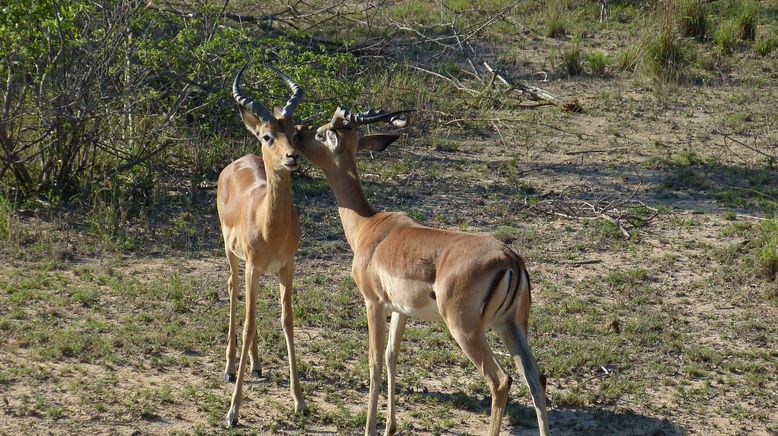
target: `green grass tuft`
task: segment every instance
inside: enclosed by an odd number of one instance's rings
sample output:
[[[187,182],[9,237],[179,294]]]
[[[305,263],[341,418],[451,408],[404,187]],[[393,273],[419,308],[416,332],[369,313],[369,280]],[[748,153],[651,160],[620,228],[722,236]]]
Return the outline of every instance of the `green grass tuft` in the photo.
[[[605,76],[607,67],[610,61],[610,59],[608,55],[602,51],[599,50],[588,54],[586,58],[586,62],[590,71],[592,75],[600,77]]]
[[[740,13],[736,19],[737,29],[737,36],[740,40],[749,41],[754,41],[756,36],[757,20],[759,10],[757,2],[753,0],[744,0],[740,6]]]
[[[688,64],[691,56],[690,49],[684,41],[676,32],[668,29],[646,35],[643,46],[643,62],[648,71],[653,77],[666,82],[677,82],[683,75],[684,69]]]
[[[677,26],[681,35],[685,37],[693,37],[703,41],[707,33],[706,6],[701,0],[676,0]]]
[[[583,73],[583,58],[582,51],[579,44],[577,42],[573,48],[566,50],[562,53],[562,63],[561,65],[563,72],[570,76],[577,76]]]
[[[767,56],[775,50],[778,46],[778,33],[769,33],[765,34],[761,34],[753,46],[753,50],[759,55],[763,57]]]
[[[727,54],[733,52],[737,45],[737,35],[738,29],[736,24],[732,21],[727,21],[719,26],[714,35],[714,41],[721,52]]]

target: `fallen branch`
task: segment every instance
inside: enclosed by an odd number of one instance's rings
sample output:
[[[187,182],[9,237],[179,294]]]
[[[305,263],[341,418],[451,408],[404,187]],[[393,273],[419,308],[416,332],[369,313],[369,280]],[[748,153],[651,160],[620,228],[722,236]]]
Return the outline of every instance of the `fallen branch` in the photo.
[[[554,105],[558,106],[560,102],[558,98],[549,92],[537,87],[529,86],[520,83],[516,84],[512,84],[495,70],[485,61],[481,63],[490,73],[494,74],[499,81],[511,89],[530,96],[530,98],[536,101],[541,100],[546,101]]]

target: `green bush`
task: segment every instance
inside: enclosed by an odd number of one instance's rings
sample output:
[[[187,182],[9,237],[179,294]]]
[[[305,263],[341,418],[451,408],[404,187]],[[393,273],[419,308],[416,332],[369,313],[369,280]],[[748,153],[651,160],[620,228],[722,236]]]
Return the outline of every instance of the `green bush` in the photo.
[[[11,165],[1,181],[25,197],[45,197],[54,202],[79,197],[81,204],[92,204],[91,198],[100,187],[118,180],[123,198],[151,198],[159,171],[193,179],[213,174],[233,156],[215,152],[210,148],[248,141],[230,94],[230,85],[236,71],[246,62],[252,65],[245,77],[247,91],[258,97],[267,105],[284,104],[290,92],[273,73],[260,65],[264,62],[279,67],[306,89],[306,99],[294,113],[298,120],[332,110],[340,103],[331,98],[332,94],[351,101],[361,85],[353,80],[341,80],[355,72],[356,58],[292,36],[276,36],[258,27],[217,25],[220,8],[195,2],[189,15],[144,6],[140,3],[76,0],[56,6],[50,2],[19,0],[3,5],[0,22],[0,76],[7,80],[7,103],[0,106],[0,139],[4,145],[0,157]]]
[[[587,55],[586,60],[589,69],[592,75],[596,76],[601,77],[605,75],[607,66],[609,63],[609,58],[607,54],[602,51],[596,51]]]
[[[706,7],[702,0],[676,0],[677,27],[681,35],[687,37],[693,37],[701,40],[705,38],[707,32]]]
[[[714,35],[714,42],[723,53],[731,53],[737,46],[737,37],[738,27],[733,21],[727,21],[719,26]]]

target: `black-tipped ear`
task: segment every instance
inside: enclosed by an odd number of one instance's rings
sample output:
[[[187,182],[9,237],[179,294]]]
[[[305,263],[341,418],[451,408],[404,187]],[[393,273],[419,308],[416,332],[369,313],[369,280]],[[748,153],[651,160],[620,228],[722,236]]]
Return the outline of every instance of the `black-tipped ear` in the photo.
[[[360,138],[358,146],[358,150],[383,151],[393,142],[399,138],[400,134],[374,134],[372,135],[368,135]]]
[[[239,106],[239,112],[242,119],[246,128],[253,134],[257,134],[261,121],[256,117],[248,110],[243,107],[244,106]]]

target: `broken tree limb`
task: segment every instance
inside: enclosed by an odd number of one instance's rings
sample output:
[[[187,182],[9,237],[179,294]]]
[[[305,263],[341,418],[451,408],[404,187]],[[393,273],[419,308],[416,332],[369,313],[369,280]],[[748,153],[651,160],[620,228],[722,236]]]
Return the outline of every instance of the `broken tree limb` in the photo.
[[[521,93],[528,95],[532,100],[541,100],[546,101],[557,106],[561,103],[558,98],[552,94],[540,88],[525,85],[521,83],[516,84],[512,84],[494,69],[485,61],[482,63],[487,70],[491,73],[502,83],[512,89],[514,89]]]

